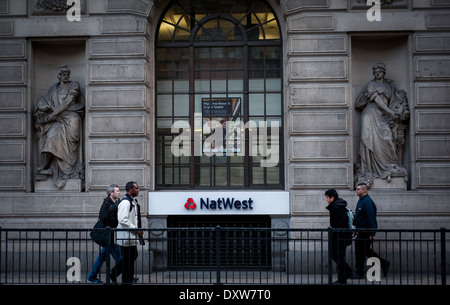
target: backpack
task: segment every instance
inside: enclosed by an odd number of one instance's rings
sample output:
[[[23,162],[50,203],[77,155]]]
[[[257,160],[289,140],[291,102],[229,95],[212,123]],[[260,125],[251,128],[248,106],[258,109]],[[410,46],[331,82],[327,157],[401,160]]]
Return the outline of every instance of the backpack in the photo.
[[[118,225],[118,207],[121,201],[121,200],[119,197],[116,202],[108,207],[106,218],[106,222],[110,228],[116,228]]]
[[[355,229],[355,226],[353,225],[354,217],[352,210],[347,208],[348,224],[348,228],[353,229]]]

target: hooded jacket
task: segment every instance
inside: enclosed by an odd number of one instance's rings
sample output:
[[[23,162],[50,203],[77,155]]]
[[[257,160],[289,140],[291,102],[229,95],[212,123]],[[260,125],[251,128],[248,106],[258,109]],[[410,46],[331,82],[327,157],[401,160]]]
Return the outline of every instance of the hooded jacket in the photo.
[[[347,208],[346,210],[347,203],[344,199],[340,198],[338,198],[331,203],[325,208],[328,209],[330,213],[330,226],[333,228],[348,228],[348,221]]]
[[[348,221],[347,208],[347,203],[343,198],[339,198],[330,203],[326,208],[330,213],[330,227],[335,228],[344,228],[349,229]],[[343,242],[345,246],[351,244],[352,236],[352,232],[333,232],[332,234],[333,244],[337,242]]]

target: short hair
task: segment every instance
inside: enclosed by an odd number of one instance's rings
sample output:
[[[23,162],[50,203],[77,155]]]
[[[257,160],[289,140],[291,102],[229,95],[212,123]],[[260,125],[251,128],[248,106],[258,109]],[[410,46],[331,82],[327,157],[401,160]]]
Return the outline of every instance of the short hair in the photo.
[[[58,75],[60,75],[65,72],[68,72],[70,74],[71,71],[70,70],[68,66],[64,64],[60,66],[58,70]]]
[[[362,183],[358,183],[357,186],[362,186],[363,188],[363,189],[367,190],[368,188],[367,184],[363,182]]]
[[[385,73],[386,71],[386,67],[384,63],[382,62],[379,62],[375,63],[372,67],[373,72],[376,69],[382,69]]]
[[[107,196],[110,196],[110,193],[114,191],[117,186],[118,189],[118,185],[114,184],[110,184],[112,185],[109,185],[106,191]]]
[[[334,189],[329,189],[325,192],[325,196],[327,196],[331,198],[331,197],[335,197],[334,198],[336,201],[339,197],[337,191]]]
[[[126,191],[127,192],[132,189],[134,188],[134,184],[138,184],[136,182],[132,181],[131,181],[127,183],[125,187]]]

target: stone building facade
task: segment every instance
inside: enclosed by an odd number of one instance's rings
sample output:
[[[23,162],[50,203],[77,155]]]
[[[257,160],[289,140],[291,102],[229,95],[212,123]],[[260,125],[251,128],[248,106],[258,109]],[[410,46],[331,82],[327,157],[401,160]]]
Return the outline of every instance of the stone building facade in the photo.
[[[224,48],[274,48],[276,55],[263,63],[265,83],[260,92],[252,78],[250,52],[240,56],[228,54],[228,63],[244,61],[244,85],[236,93],[230,76],[223,95],[208,94],[198,98],[237,97],[244,104],[262,98],[265,111],[260,117],[280,122],[279,161],[276,167],[262,170],[246,167],[250,156],[239,166],[228,165],[225,184],[209,184],[207,188],[195,182],[196,158],[190,155],[178,169],[161,161],[161,154],[171,146],[157,146],[164,142],[158,129],[165,116],[157,111],[165,110],[163,95],[173,102],[169,115],[172,124],[176,118],[178,90],[183,85],[189,106],[184,119],[193,124],[198,102],[192,95],[201,90],[190,83],[196,74],[187,68],[187,84],[171,79],[173,88],[166,92],[165,65],[176,61],[182,75],[183,64],[196,59],[183,51],[171,53],[175,60],[164,58],[164,52],[157,54],[162,47],[173,48],[162,33],[164,16],[179,14],[175,1],[117,0],[74,1],[76,7],[71,9],[62,1],[0,0],[0,192],[2,196],[0,207],[1,227],[51,227],[90,228],[94,223],[107,186],[112,183],[120,185],[123,196],[126,181],[137,181],[141,188],[140,199],[148,228],[166,226],[170,215],[190,216],[189,209],[184,206],[190,194],[238,191],[240,195],[255,198],[267,191],[280,192],[281,203],[269,196],[280,209],[268,207],[253,213],[269,216],[271,227],[328,227],[328,221],[323,192],[329,188],[336,188],[354,210],[357,199],[354,189],[360,156],[361,112],[354,107],[359,93],[372,78],[372,65],[382,61],[386,67],[386,77],[394,81],[397,88],[406,91],[409,108],[409,118],[400,132],[402,140],[400,162],[408,174],[388,182],[382,179],[371,186],[370,193],[378,206],[380,228],[431,228],[448,227],[450,220],[450,104],[450,0],[405,0],[381,1],[379,6],[356,0],[262,0],[264,8],[253,8],[262,30],[267,30],[266,36],[251,37],[250,22],[237,24],[225,18],[226,12],[212,16],[233,23],[236,28],[249,30],[244,43],[222,37],[218,46]],[[80,147],[84,170],[78,177],[69,178],[62,189],[50,180],[40,181],[35,179],[39,163],[38,138],[34,122],[35,104],[57,80],[57,71],[63,63],[71,69],[70,79],[79,82],[85,101]],[[179,39],[194,54],[197,47],[213,48],[207,42]],[[273,99],[278,101],[281,111],[273,115],[268,113]],[[162,182],[162,177],[179,177],[187,183]],[[255,177],[270,177],[275,171],[275,181],[252,182]],[[235,1],[214,1],[215,10],[227,5]],[[152,210],[159,206],[170,207],[175,205],[177,209],[167,208],[157,213]],[[254,108],[242,106],[242,118]],[[212,85],[216,79],[211,72],[208,79]],[[234,213],[246,217],[246,209]],[[216,169],[202,163],[198,168]],[[69,21],[80,15],[80,21]],[[207,26],[207,20],[196,25]]]

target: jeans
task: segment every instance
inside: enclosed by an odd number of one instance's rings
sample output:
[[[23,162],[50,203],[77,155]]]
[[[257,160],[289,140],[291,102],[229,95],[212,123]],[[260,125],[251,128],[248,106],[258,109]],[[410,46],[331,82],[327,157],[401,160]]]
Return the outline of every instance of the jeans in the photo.
[[[112,256],[116,263],[115,267],[111,270],[111,271],[113,275],[117,276],[121,273],[122,269],[122,265],[121,261],[122,261],[121,247],[117,244],[114,244],[110,246],[110,253],[108,253]],[[88,275],[88,280],[90,280],[95,279],[101,268],[103,264],[106,260],[107,255],[108,255],[106,247],[102,247],[101,251]]]

